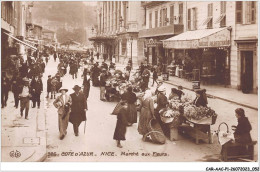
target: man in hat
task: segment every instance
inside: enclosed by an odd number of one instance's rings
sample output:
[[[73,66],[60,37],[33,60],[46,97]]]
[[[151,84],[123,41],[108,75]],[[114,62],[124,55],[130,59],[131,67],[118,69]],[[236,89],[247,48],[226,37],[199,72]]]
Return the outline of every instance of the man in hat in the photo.
[[[20,73],[14,73],[14,74],[11,81],[12,86],[12,90],[14,97],[15,103],[15,107],[18,108],[19,100],[19,90],[21,89],[22,85],[22,79],[19,74]]]
[[[146,66],[142,74],[142,76],[144,87],[143,85],[144,89],[143,87],[144,90],[148,89],[148,85],[150,76],[150,72]]]
[[[26,78],[23,79],[24,84],[20,91],[19,97],[20,99],[20,114],[22,118],[23,116],[23,112],[25,108],[25,119],[29,120],[28,119],[29,105],[29,104],[31,96],[31,89],[29,85],[29,80]]]
[[[100,87],[100,100],[105,101],[105,92],[106,78],[107,78],[106,75],[106,69],[102,69],[102,72],[100,76],[100,83],[99,81]]]
[[[60,140],[62,140],[65,136],[67,133],[66,129],[67,130],[69,119],[70,107],[72,103],[72,100],[70,96],[65,93],[68,92],[68,89],[64,88],[60,88],[59,93],[60,91],[61,95],[57,97],[57,98],[53,103],[53,104],[57,109],[58,107],[58,120],[60,136]]]
[[[41,79],[37,76],[35,76],[32,81],[31,83],[32,95],[33,107],[31,108],[35,108],[36,107],[36,103],[37,101],[38,110],[40,107],[40,96],[43,90],[43,84]]]
[[[84,94],[81,92],[80,91],[81,89],[82,88],[77,85],[75,85],[73,89],[75,92],[70,95],[72,100],[71,111],[70,115],[69,120],[73,125],[73,129],[74,129],[75,136],[78,136],[79,133],[78,128],[80,125],[82,121],[86,121],[86,120],[87,103]]]
[[[7,78],[6,73],[7,72],[2,72],[1,87],[1,99],[2,107],[3,109],[6,105],[7,106],[8,95],[10,88],[10,80]]]
[[[49,98],[49,94],[51,91],[52,84],[51,83],[52,80],[51,75],[48,75],[47,84],[47,94],[46,98]]]

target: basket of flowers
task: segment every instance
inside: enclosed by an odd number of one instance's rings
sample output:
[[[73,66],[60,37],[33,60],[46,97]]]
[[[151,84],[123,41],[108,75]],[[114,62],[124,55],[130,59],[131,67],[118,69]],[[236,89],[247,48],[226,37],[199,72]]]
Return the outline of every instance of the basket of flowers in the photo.
[[[160,117],[162,121],[162,122],[167,123],[171,123],[174,119],[179,117],[180,114],[179,111],[175,111],[169,108],[166,108],[162,109],[159,111]]]

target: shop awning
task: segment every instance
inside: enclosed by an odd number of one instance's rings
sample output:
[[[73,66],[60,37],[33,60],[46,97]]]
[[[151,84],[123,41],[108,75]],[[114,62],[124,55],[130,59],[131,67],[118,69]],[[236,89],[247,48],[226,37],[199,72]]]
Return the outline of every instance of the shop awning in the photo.
[[[30,45],[27,43],[18,39],[15,37],[5,32],[2,33],[4,33],[13,39],[22,44],[31,48],[35,50],[37,50],[37,48],[31,45]]]
[[[207,29],[191,31],[188,31],[168,39],[164,40],[163,41],[163,46],[164,48],[183,49],[195,49],[200,48],[221,47],[226,47],[230,46],[230,28],[228,27],[224,27],[226,28]]]

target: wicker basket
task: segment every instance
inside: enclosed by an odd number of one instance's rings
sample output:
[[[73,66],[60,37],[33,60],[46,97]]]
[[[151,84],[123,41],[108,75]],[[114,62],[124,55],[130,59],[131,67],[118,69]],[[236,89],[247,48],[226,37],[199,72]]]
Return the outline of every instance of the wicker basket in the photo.
[[[164,135],[160,125],[157,121],[156,119],[151,119],[148,126],[146,127],[148,127],[148,131],[150,131],[145,135],[145,139],[149,134],[151,137],[153,142],[156,143],[161,144],[165,144],[166,140],[166,139],[165,135]]]

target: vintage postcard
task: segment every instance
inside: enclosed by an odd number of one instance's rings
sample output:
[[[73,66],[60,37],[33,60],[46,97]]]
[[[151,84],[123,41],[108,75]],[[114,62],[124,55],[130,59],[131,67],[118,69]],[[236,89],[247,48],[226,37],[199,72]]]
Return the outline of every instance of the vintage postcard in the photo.
[[[1,120],[1,154],[2,162],[258,162],[258,1],[84,1],[1,1]],[[259,171],[258,167],[248,167],[248,170]]]

